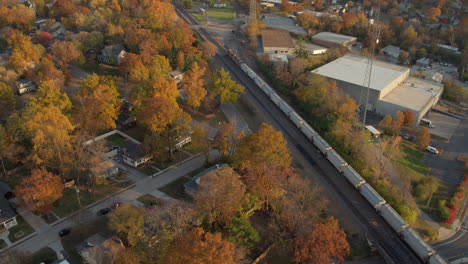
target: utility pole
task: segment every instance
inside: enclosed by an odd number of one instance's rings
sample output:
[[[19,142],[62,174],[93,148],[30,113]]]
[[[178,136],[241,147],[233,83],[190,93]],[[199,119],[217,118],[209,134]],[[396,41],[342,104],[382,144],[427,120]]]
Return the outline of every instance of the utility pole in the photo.
[[[250,0],[250,7],[249,20],[252,20],[257,18],[257,1],[255,0]]]
[[[80,208],[82,207],[81,202],[79,196],[79,192],[80,192],[76,185],[77,184],[74,185],[75,189],[78,203]]]
[[[376,19],[369,18],[369,28],[368,33],[371,37],[371,41],[369,49],[369,57],[367,61],[367,65],[366,69],[363,83],[360,94],[360,98],[358,103],[360,111],[359,112],[359,118],[361,123],[363,127],[366,126],[367,110],[368,106],[369,92],[371,83],[372,71],[373,64],[375,52],[375,47],[379,41],[380,29],[380,25],[374,23],[379,20],[380,12],[380,1],[379,1],[376,13],[375,15]],[[370,13],[374,13],[372,8]]]

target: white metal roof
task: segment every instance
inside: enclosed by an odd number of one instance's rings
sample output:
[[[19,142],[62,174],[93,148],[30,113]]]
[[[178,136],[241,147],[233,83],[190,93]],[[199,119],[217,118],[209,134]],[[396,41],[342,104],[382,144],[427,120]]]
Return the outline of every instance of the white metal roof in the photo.
[[[382,101],[387,102],[401,106],[416,111],[420,111],[430,102],[432,98],[438,96],[442,92],[443,86],[440,84],[434,82],[426,81],[422,79],[413,77],[409,77],[406,81],[402,83],[381,99]]]
[[[373,127],[374,126],[369,125],[364,127],[366,128],[366,129],[370,131],[373,135],[379,135],[382,133]]]
[[[312,71],[312,72],[326,77],[361,86],[364,84],[364,79],[367,66],[368,58],[354,55],[348,54]],[[398,78],[409,72],[409,68],[404,67],[380,61],[374,60],[372,70],[371,82],[370,83],[370,88],[374,90],[381,91]]]
[[[347,41],[351,41],[356,39],[356,37],[339,34],[330,32],[322,32],[315,34],[312,38],[313,40],[316,39],[324,40],[330,42],[336,43],[341,45],[343,43]]]

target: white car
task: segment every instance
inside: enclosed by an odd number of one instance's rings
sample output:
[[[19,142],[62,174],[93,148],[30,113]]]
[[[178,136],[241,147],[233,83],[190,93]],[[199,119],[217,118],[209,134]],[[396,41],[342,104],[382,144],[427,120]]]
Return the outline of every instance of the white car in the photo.
[[[427,146],[426,150],[430,152],[431,153],[435,154],[439,154],[438,150],[434,147],[432,146]]]

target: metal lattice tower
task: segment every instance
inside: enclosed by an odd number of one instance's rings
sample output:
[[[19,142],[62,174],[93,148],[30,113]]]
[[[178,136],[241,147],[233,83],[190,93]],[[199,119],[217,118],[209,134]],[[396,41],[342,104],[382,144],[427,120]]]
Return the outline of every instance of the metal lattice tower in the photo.
[[[257,1],[255,0],[250,0],[250,7],[249,20],[256,19],[257,17]]]
[[[372,31],[371,40],[371,45],[369,51],[369,57],[367,63],[363,84],[361,89],[360,96],[358,104],[361,111],[359,113],[359,118],[362,125],[365,126],[366,124],[367,112],[369,95],[372,73],[373,62],[374,60],[375,46],[378,44],[380,32],[380,25],[374,23],[379,20],[380,12],[380,1],[375,15],[375,19],[369,18],[369,35]]]

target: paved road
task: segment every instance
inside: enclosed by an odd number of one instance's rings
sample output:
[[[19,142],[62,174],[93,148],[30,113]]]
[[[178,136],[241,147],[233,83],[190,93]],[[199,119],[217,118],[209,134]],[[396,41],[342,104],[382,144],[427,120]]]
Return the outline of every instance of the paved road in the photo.
[[[468,156],[468,121],[466,117],[468,113],[468,111],[465,111],[464,119],[460,123],[452,137],[451,141],[447,143],[441,143],[442,148],[444,148],[444,152],[441,155],[434,158],[430,165],[433,167],[430,174],[452,184],[459,184],[463,176],[463,164],[456,160],[459,156]],[[452,261],[462,257],[468,257],[468,218],[465,210],[464,219],[461,223],[461,228],[454,236],[446,240],[436,243],[434,246],[443,257]],[[465,200],[465,209],[466,209],[467,204]]]
[[[157,189],[166,185],[201,167],[205,164],[205,155],[199,155],[190,160],[183,163],[154,177],[147,177],[137,182],[135,186],[115,196],[95,204],[88,208],[81,210],[89,212],[88,216],[96,217],[97,212],[104,207],[110,207],[115,201],[138,203],[136,199],[144,194],[153,194],[158,193]],[[21,243],[14,244],[13,248],[16,250],[34,253],[44,247],[51,246],[61,248],[57,243],[60,239],[57,233],[62,229],[71,227],[77,224],[79,216],[73,215],[58,223],[47,226],[35,232],[37,234],[29,239]]]

